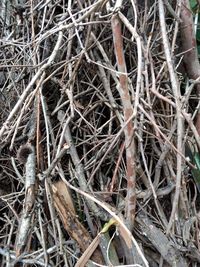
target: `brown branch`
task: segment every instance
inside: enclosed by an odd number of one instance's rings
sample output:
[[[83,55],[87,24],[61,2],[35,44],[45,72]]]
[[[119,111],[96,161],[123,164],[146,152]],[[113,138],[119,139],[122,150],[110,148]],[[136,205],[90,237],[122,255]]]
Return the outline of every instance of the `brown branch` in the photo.
[[[134,138],[134,126],[132,120],[130,120],[127,125],[124,129],[125,140],[126,152],[127,184],[126,210],[126,220],[130,230],[132,229],[134,224],[136,203],[135,181],[136,177],[135,162],[135,154],[136,150]],[[117,85],[120,95],[123,107],[124,117],[125,124],[133,114],[133,110],[131,102],[131,98],[129,93],[128,84],[128,78],[127,74],[125,58],[124,59],[123,43],[121,27],[121,21],[116,13],[112,18],[112,26],[113,38],[115,50],[115,54],[117,62],[119,74],[119,84]]]

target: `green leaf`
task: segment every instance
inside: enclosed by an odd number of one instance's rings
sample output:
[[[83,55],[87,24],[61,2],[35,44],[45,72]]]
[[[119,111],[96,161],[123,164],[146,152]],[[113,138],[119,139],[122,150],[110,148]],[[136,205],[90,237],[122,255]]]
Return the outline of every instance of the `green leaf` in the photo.
[[[197,41],[199,41],[200,43],[200,29],[198,29],[196,33],[196,37]]]
[[[194,163],[196,167],[197,168],[192,170],[192,174],[196,183],[197,187],[200,193],[200,157],[199,153],[195,153],[194,156]]]
[[[195,10],[193,9],[195,9],[197,5],[197,1],[195,0],[190,0],[190,6],[193,11]]]
[[[112,225],[116,225],[119,223],[113,218],[112,217],[109,221],[109,222],[106,223],[100,233],[104,233],[108,231],[108,230]]]
[[[200,57],[200,45],[197,46],[198,54]]]
[[[199,192],[200,194],[200,155],[197,151],[196,153],[194,147],[192,150],[188,143],[186,143],[185,148],[185,153],[188,158],[189,156],[191,163],[197,168],[192,168],[191,171],[193,178]]]
[[[194,155],[194,159],[198,169],[200,170],[200,157],[199,153],[195,153]]]

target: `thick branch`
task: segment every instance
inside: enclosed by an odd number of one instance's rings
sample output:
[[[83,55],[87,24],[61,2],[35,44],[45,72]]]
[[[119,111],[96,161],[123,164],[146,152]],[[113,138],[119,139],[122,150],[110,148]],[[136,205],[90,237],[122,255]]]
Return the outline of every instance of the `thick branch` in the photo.
[[[124,56],[122,35],[121,28],[121,21],[118,15],[113,15],[112,20],[112,28],[116,60],[117,60],[118,70],[120,72],[119,77],[118,91],[119,91],[123,107],[124,117],[125,124],[133,114],[133,110],[131,102],[131,98],[129,93],[128,84],[128,79],[125,60]],[[126,210],[126,220],[130,230],[131,228],[132,230],[135,216],[136,201],[135,182],[136,177],[135,164],[135,153],[134,130],[134,126],[132,120],[130,120],[127,125],[124,129],[125,140],[126,150],[126,156],[127,178],[127,187]]]

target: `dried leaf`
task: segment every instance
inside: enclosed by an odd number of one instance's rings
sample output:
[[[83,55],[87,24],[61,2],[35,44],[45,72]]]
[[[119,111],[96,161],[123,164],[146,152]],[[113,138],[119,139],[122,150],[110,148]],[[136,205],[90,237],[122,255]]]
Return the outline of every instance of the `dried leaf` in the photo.
[[[98,246],[100,241],[100,234],[98,234],[93,240],[92,242],[82,255],[77,262],[75,266],[76,267],[81,267],[85,266],[88,261]]]
[[[75,215],[75,211],[73,203],[70,192],[65,183],[61,180],[58,181],[53,183],[53,184],[56,188],[59,196],[63,201],[63,203],[64,201]]]
[[[88,248],[92,242],[92,239],[89,233],[85,228],[79,221],[77,216],[76,215],[65,201],[58,190],[55,185],[52,185],[52,186],[54,205],[63,223],[63,225],[65,229],[72,238],[78,243],[80,248],[83,253],[87,247]],[[95,248],[93,251],[94,253],[91,253],[90,256],[92,255],[92,259],[96,262],[102,264],[102,256],[100,251],[98,249],[94,252]]]
[[[124,227],[122,225],[118,224],[118,230],[124,241],[129,249],[132,249],[133,247],[132,239],[130,235],[129,235],[127,231],[125,231]]]

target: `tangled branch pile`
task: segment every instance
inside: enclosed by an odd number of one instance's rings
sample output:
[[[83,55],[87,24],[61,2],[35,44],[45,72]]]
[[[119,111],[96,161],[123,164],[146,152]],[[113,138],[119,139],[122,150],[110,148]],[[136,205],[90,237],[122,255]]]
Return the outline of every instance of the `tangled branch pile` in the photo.
[[[167,1],[139,1],[134,0],[114,1],[103,0],[51,1],[22,1],[17,6],[15,1],[2,0],[0,4],[1,49],[0,54],[0,82],[1,86],[0,103],[1,122],[0,135],[0,186],[1,225],[0,236],[1,266],[115,266],[133,264],[130,266],[197,266],[200,261],[200,252],[199,195],[200,159],[199,155],[200,143],[199,81],[200,71],[193,25],[193,15],[187,0]]]

